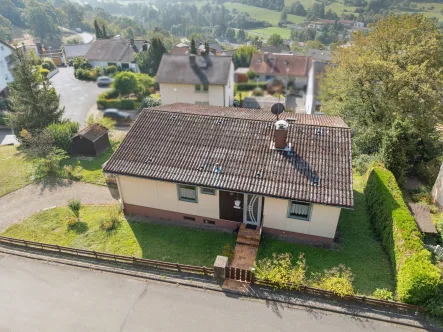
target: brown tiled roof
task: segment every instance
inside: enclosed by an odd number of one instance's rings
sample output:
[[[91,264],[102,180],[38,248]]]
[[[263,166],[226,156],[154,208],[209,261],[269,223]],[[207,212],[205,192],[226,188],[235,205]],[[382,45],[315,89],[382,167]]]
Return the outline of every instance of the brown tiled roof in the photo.
[[[75,136],[80,136],[92,141],[96,140],[108,132],[108,128],[107,128],[103,126],[98,123],[94,123],[84,128],[78,132]]]
[[[263,54],[257,53],[253,55],[250,66],[250,69],[253,70],[259,74],[266,75],[274,75],[303,76],[307,76],[309,72],[312,62],[312,58],[308,56],[303,56],[279,54]]]
[[[276,121],[276,116],[271,113],[270,110],[264,109],[243,108],[200,105],[181,103],[165,105],[155,107],[154,109],[159,110],[192,114],[203,115],[207,115],[233,118],[257,120],[272,121]],[[327,127],[336,127],[349,128],[339,116],[315,115],[304,114],[289,112],[285,112],[279,115],[279,119],[294,119],[294,122],[298,124],[313,125]]]
[[[254,120],[244,111],[248,115],[242,118],[230,116],[229,111],[224,114],[229,116],[205,115],[199,111],[193,112],[173,112],[171,108],[160,107],[143,110],[135,122],[124,140],[104,168],[105,172],[178,183],[183,183],[220,189],[317,203],[343,207],[353,207],[353,201],[350,129],[345,127],[323,127],[314,125],[290,124],[288,132],[288,141],[292,146],[292,154],[270,148],[273,141],[274,121]],[[221,173],[214,172],[214,167],[218,163],[222,169]],[[319,184],[315,186],[314,179],[319,179]]]

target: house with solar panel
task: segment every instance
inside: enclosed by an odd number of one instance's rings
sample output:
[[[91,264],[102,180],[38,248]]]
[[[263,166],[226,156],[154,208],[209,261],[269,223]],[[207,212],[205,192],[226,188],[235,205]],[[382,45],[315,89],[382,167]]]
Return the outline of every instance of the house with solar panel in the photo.
[[[354,203],[352,183],[351,142],[350,130],[340,117],[321,115],[300,114],[285,112],[278,117],[267,110],[224,107],[178,103],[150,108],[142,111],[121,144],[104,167],[104,172],[115,176],[125,213],[143,216],[162,222],[171,221],[208,228],[234,230],[241,227],[291,240],[324,245],[330,245],[334,239],[341,211],[353,208]]]

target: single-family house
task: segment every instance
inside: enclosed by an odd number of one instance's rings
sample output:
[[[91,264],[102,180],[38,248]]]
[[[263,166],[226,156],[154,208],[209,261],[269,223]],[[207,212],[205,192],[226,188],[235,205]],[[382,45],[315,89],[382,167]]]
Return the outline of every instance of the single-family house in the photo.
[[[305,102],[305,110],[307,114],[315,114],[321,112],[321,102],[319,99],[319,83],[326,70],[328,62],[320,61],[313,61],[309,74],[307,90]]]
[[[328,62],[332,61],[332,51],[316,49],[309,49],[306,54],[307,56],[311,56],[313,60],[324,61]]]
[[[270,81],[276,79],[288,86],[292,84],[295,88],[303,88],[307,85],[309,72],[312,62],[312,58],[308,56],[302,56],[282,54],[255,53],[252,58],[249,69],[255,71],[259,76],[261,81]]]
[[[119,38],[112,39],[98,39],[94,41],[84,57],[93,67],[99,66],[104,67],[112,65],[119,66],[123,69],[131,69],[137,72],[139,71],[136,63],[134,54],[149,50],[150,44],[145,40],[126,40]]]
[[[208,43],[209,51],[210,54],[215,55],[222,55],[223,51],[223,50],[220,44],[216,42],[210,42],[212,43]],[[205,44],[203,42],[198,48],[199,55],[200,54],[204,54],[206,50],[205,48]]]
[[[8,93],[8,84],[13,82],[13,76],[11,70],[12,64],[12,60],[13,48],[6,44],[7,43],[0,42],[0,97],[7,97]]]
[[[224,56],[201,56],[192,54],[186,55],[179,55],[165,54],[162,58],[156,77],[156,81],[159,85],[163,104],[172,104],[178,102],[184,102],[194,104],[202,104],[218,106],[232,106],[234,99],[234,66],[232,61],[232,57]]]
[[[146,109],[142,111],[121,144],[104,167],[104,172],[115,176],[125,213],[146,216],[155,220],[166,220],[235,230],[242,223],[268,234],[320,244],[331,244],[335,236],[341,209],[352,209],[354,204],[352,184],[351,137],[350,130],[341,118],[333,116],[283,113],[278,121],[268,110],[184,104],[172,104]]]

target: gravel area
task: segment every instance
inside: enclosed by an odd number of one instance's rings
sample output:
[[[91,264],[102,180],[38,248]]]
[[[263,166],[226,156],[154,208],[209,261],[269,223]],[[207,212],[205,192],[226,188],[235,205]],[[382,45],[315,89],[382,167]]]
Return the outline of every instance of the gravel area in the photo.
[[[64,181],[60,181],[56,183],[51,183],[43,182],[31,184],[25,187],[4,196],[0,198],[0,233],[14,223],[19,221],[28,216],[41,210],[52,207],[65,205],[68,200],[72,198],[76,198],[81,200],[83,204],[109,204],[116,203],[118,198],[118,191],[115,189],[110,189],[105,186],[101,186],[79,182]]]

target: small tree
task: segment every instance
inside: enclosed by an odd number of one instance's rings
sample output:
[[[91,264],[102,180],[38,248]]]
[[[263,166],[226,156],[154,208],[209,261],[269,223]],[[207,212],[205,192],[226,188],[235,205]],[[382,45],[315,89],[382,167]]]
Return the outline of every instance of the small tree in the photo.
[[[267,43],[269,46],[273,46],[278,47],[283,45],[284,43],[284,41],[282,37],[278,34],[272,34],[268,39]]]
[[[82,205],[80,200],[76,199],[72,199],[68,201],[68,206],[74,215],[77,219],[78,222],[80,218],[80,212]]]
[[[248,70],[247,75],[249,80],[253,80],[257,77],[257,73],[253,70]]]
[[[196,42],[195,42],[194,38],[191,39],[190,52],[192,54],[197,54]]]
[[[115,76],[113,84],[116,91],[118,91],[121,96],[126,96],[137,91],[138,85],[138,83],[137,78],[135,74],[131,72],[121,72]]]
[[[99,39],[103,38],[103,34],[96,20],[94,20],[94,26],[96,34],[96,38]]]

